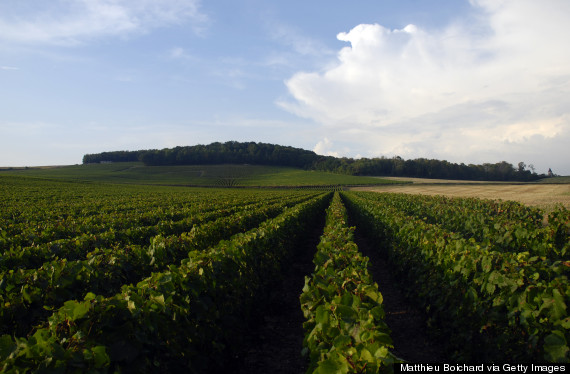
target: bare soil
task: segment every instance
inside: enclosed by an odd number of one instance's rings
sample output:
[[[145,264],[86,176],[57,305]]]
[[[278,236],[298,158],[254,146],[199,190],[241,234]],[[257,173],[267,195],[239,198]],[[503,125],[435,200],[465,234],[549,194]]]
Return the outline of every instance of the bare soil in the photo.
[[[307,358],[303,357],[301,353],[303,347],[304,331],[302,326],[305,319],[302,312],[299,299],[304,285],[305,276],[310,276],[314,269],[313,258],[324,227],[324,218],[322,224],[316,226],[310,235],[298,249],[296,254],[287,268],[283,279],[276,286],[270,295],[263,315],[255,325],[255,329],[251,330],[241,353],[235,360],[237,367],[232,368],[231,372],[242,374],[265,374],[269,373],[280,374],[300,374],[305,372],[308,366]]]
[[[383,305],[386,315],[385,320],[390,329],[394,347],[393,353],[398,357],[410,363],[437,363],[446,361],[443,346],[443,342],[439,342],[428,332],[425,313],[415,305],[405,295],[391,271],[390,265],[378,246],[360,233],[357,228],[355,234],[355,240],[361,252],[370,259],[368,268],[383,297]]]

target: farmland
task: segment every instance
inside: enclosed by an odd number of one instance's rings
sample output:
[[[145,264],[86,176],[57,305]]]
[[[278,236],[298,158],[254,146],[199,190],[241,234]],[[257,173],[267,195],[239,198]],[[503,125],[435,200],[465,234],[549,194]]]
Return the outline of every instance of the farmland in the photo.
[[[568,288],[570,212],[562,207],[546,211],[514,202],[353,191],[333,192],[340,185],[378,183],[378,179],[318,174],[287,168],[239,166],[147,168],[137,163],[0,171],[0,272],[0,367],[6,372],[66,369],[70,372],[151,372],[155,371],[224,372],[229,366],[243,364],[243,346],[261,356],[269,355],[255,332],[262,321],[272,321],[269,312],[284,288],[293,283],[287,276],[305,260],[311,266],[293,277],[299,289],[292,290],[294,308],[303,319],[298,325],[303,342],[297,351],[302,369],[311,372],[377,372],[418,356],[404,357],[397,331],[392,331],[383,290],[390,286],[375,282],[371,261],[356,244],[367,240],[368,249],[386,258],[409,303],[419,306],[446,362],[488,362],[510,357],[517,362],[568,362],[570,286]],[[241,189],[211,182],[230,178]],[[203,183],[227,188],[180,187]],[[317,186],[321,188],[258,188],[281,186]],[[189,183],[207,175],[213,176],[207,182]]]
[[[443,195],[451,197],[474,197],[486,199],[514,200],[526,205],[530,205],[549,210],[560,204],[570,209],[570,185],[567,177],[553,178],[535,183],[492,183],[465,181],[446,180],[411,178],[399,178],[389,177],[388,180],[394,181],[409,182],[404,185],[388,185],[376,187],[358,187],[354,189],[382,192],[391,192],[430,195]]]
[[[14,175],[48,179],[99,182],[119,184],[142,184],[165,185],[194,186],[243,187],[264,186],[269,187],[292,186],[345,185],[372,185],[402,183],[371,177],[361,177],[318,171],[307,171],[297,168],[277,166],[245,165],[195,165],[173,166],[146,166],[140,162],[122,162],[118,163],[95,164],[55,167],[31,168],[8,168],[0,169],[0,175]]]

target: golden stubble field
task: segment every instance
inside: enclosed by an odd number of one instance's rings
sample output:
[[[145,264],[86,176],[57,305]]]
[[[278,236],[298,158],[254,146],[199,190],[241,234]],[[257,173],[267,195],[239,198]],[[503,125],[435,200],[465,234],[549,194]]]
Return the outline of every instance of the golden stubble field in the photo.
[[[410,194],[443,195],[453,197],[474,197],[486,199],[515,200],[527,205],[539,207],[548,211],[554,208],[557,204],[561,204],[570,210],[570,184],[520,184],[494,183],[459,181],[430,179],[410,178],[395,178],[388,178],[389,179],[412,182],[412,184],[353,188],[353,190],[406,193]]]

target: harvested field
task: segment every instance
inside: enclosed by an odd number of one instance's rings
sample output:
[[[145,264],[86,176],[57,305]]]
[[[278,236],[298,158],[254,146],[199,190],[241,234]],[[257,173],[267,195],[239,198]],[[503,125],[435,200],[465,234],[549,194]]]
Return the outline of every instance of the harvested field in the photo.
[[[488,199],[515,200],[530,206],[537,206],[546,210],[552,210],[557,204],[561,204],[567,208],[570,208],[570,184],[517,184],[495,183],[491,184],[487,183],[441,180],[424,180],[416,178],[397,178],[400,180],[412,181],[414,184],[400,185],[395,185],[372,187],[362,187],[354,188],[354,190],[361,190],[383,192],[393,192],[413,194],[438,195],[444,195],[454,197],[474,197]]]

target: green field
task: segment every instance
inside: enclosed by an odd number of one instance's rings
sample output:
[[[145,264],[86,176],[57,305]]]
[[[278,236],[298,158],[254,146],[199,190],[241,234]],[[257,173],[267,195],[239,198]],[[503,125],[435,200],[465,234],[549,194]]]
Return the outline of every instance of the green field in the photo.
[[[554,177],[541,179],[536,182],[537,183],[559,184],[569,184],[570,182],[570,176],[557,176],[559,177]]]
[[[333,185],[369,185],[399,183],[374,177],[362,177],[315,171],[310,171],[289,167],[250,165],[201,165],[179,166],[146,166],[142,163],[132,162],[128,163],[93,164],[56,167],[16,168],[8,168],[0,169],[0,176],[7,175],[16,175],[49,179],[58,179],[112,183],[200,186],[219,186],[223,187],[244,186],[248,187],[263,186],[273,187],[280,186],[310,186]]]

